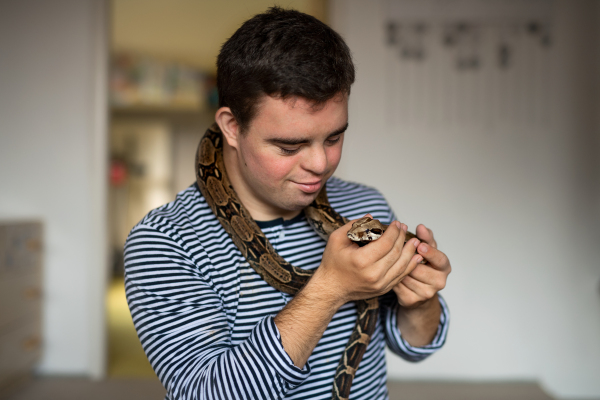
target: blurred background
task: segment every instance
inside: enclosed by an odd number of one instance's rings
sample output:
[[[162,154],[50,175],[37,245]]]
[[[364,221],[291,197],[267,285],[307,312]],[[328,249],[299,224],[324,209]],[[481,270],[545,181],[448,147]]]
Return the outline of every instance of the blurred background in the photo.
[[[448,398],[451,390],[457,398],[600,399],[600,128],[600,3],[596,0],[328,0],[219,0],[78,0],[28,1],[0,0],[0,393],[15,399],[88,397],[91,390],[99,396],[118,398],[110,389],[129,398],[162,398],[164,391],[146,360],[134,330],[124,296],[122,247],[130,229],[151,209],[168,202],[194,181],[193,162],[196,146],[216,112],[215,63],[221,44],[247,19],[275,4],[309,13],[331,25],[345,38],[355,57],[357,76],[350,100],[350,124],[337,176],[377,187],[412,230],[421,222],[433,230],[440,247],[449,257],[454,268],[443,294],[451,309],[451,328],[445,348],[419,365],[388,355],[391,398]],[[33,372],[36,379],[21,385]]]

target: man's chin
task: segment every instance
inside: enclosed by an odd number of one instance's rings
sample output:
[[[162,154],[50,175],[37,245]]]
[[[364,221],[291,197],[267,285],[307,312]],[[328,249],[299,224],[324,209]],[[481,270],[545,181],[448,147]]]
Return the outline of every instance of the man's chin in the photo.
[[[293,212],[298,212],[302,210],[311,204],[315,199],[318,195],[319,192],[311,194],[301,192],[301,193],[297,195],[294,199],[287,202],[282,208],[288,211]]]
[[[302,209],[308,206],[316,199],[320,192],[321,191],[318,191],[314,193],[309,193],[301,192],[301,197],[300,195],[302,207]]]
[[[291,190],[287,189],[285,195],[277,200],[275,196],[271,197],[270,202],[276,212],[286,218],[290,218],[296,215],[314,201],[318,195],[320,191],[313,193],[307,193],[295,187]]]

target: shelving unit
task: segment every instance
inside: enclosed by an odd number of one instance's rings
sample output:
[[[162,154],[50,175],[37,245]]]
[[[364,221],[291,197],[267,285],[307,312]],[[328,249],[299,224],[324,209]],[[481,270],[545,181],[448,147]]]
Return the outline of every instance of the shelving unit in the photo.
[[[42,314],[42,222],[0,222],[0,395],[10,391],[21,382],[27,380],[40,357],[43,343],[41,330]]]

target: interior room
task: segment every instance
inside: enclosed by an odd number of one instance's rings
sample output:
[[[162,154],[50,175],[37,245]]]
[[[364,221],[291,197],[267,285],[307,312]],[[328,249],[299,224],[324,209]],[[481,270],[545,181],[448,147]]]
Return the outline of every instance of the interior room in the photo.
[[[600,236],[597,226],[600,220],[600,4],[597,0],[222,0],[74,0],[27,3],[11,0],[0,3],[0,398],[14,400],[47,399],[163,399],[166,391],[150,365],[136,333],[125,295],[123,246],[131,229],[151,210],[169,202],[195,182],[194,159],[199,141],[218,109],[215,60],[222,45],[247,18],[276,5],[311,14],[340,33],[351,50],[357,73],[349,104],[349,127],[345,135],[343,156],[335,176],[377,188],[410,230],[425,223],[452,264],[452,273],[442,294],[450,309],[450,331],[443,349],[420,363],[410,363],[386,351],[389,399],[513,399],[600,400]]]

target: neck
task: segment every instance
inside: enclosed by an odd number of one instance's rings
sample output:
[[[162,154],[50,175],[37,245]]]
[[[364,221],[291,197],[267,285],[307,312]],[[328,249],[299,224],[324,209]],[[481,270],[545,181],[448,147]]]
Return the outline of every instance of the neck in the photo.
[[[274,208],[262,203],[254,193],[252,189],[244,179],[241,172],[241,168],[237,150],[224,141],[223,144],[223,155],[225,167],[230,181],[239,199],[255,221],[268,221],[280,218],[287,220],[294,218],[300,214],[303,210],[287,210]]]

